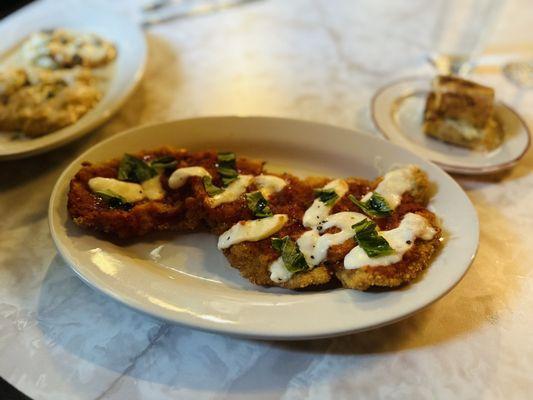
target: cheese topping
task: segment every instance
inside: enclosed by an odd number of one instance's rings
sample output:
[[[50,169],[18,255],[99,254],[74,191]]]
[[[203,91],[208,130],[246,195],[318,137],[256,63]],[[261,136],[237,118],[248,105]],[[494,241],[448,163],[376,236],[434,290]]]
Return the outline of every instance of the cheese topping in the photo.
[[[390,208],[393,210],[399,205],[403,194],[415,188],[416,184],[415,174],[418,169],[419,168],[413,165],[407,165],[409,166],[393,170],[384,175],[384,177],[375,190],[375,192],[381,195],[387,202]],[[374,192],[369,192],[360,200],[364,202],[369,200]]]
[[[354,231],[351,227],[355,224],[366,218],[363,214],[352,212],[339,212],[328,217],[320,226],[322,231],[335,227],[341,230],[336,233],[327,233],[320,235],[319,231],[315,229],[308,231],[301,235],[297,242],[300,250],[304,256],[308,265],[313,267],[321,263],[327,256],[328,251],[331,246],[339,245],[354,237]]]
[[[145,199],[145,194],[141,185],[134,183],[121,181],[117,179],[100,177],[90,178],[88,182],[90,189],[94,192],[103,192],[108,191],[120,196],[127,202],[133,203]]]
[[[223,192],[205,200],[209,206],[214,208],[221,204],[234,201],[247,191],[246,189],[253,181],[266,199],[273,193],[279,191],[288,184],[281,178],[270,175],[261,175],[257,176],[247,175],[238,175],[237,179],[224,188]],[[186,167],[177,169],[173,172],[169,179],[168,184],[171,189],[177,189],[184,185],[189,178],[194,176],[199,177],[211,177],[211,175],[204,167]]]
[[[449,118],[446,118],[446,123],[460,132],[463,137],[467,140],[474,140],[481,139],[484,135],[483,129],[477,129],[470,124],[464,121],[460,121]]]
[[[437,232],[425,218],[417,214],[411,213],[407,213],[404,217],[398,227],[392,230],[379,232],[378,234],[385,238],[395,253],[389,255],[371,258],[366,253],[360,246],[354,247],[346,256],[344,260],[344,267],[347,269],[356,269],[365,266],[383,266],[393,264],[402,260],[404,254],[412,247],[416,238],[420,238],[424,240],[431,240]]]
[[[274,193],[281,191],[287,184],[285,180],[279,177],[271,175],[259,175],[254,177],[254,182],[257,187],[264,197],[267,198]]]
[[[161,200],[165,195],[165,191],[162,186],[160,179],[160,175],[157,175],[141,183],[142,188],[146,197],[150,200]]]
[[[279,283],[288,281],[292,277],[293,273],[287,270],[281,257],[277,258],[269,267],[270,275],[270,279],[275,282]]]
[[[326,218],[329,214],[335,203],[327,205],[318,198],[314,200],[314,201],[310,208],[307,209],[303,217],[303,225],[306,227],[313,228],[322,223]],[[337,179],[330,182],[321,189],[324,190],[329,190],[333,189],[338,196],[337,202],[341,198],[346,194],[348,190],[348,186],[345,180]]]
[[[340,212],[330,216],[329,214],[335,203],[343,197],[348,191],[348,185],[343,179],[338,179],[330,182],[320,190],[334,190],[338,197],[333,204],[327,205],[317,197],[312,204],[306,211],[303,218],[303,225],[312,228],[310,231],[304,232],[296,242],[306,261],[309,267],[312,268],[321,263],[327,256],[328,250],[331,246],[341,244],[355,235],[350,226],[367,217],[363,215],[355,212]],[[285,282],[293,275],[285,267],[281,258],[273,262],[269,268],[271,272],[271,280],[278,282]],[[336,233],[328,233],[321,235],[321,233],[335,226],[341,230]],[[281,271],[282,267],[286,272]]]
[[[177,189],[184,185],[188,179],[188,178],[193,177],[205,177],[203,176],[212,177],[209,173],[205,168],[201,167],[187,167],[181,168],[175,170],[171,175],[168,180],[168,184],[171,189]]]
[[[212,197],[207,198],[206,201],[210,207],[214,208],[221,204],[237,200],[240,196],[246,192],[246,189],[252,181],[253,177],[252,175],[239,175],[236,180],[231,183],[225,188],[223,192]]]
[[[288,216],[284,214],[277,214],[270,217],[256,220],[242,221],[234,225],[220,236],[218,242],[218,249],[225,249],[235,244],[246,241],[250,241],[255,242],[267,238],[280,230],[288,220]]]
[[[21,50],[22,55],[29,63],[34,64],[39,67],[52,69],[75,65],[97,66],[112,60],[116,56],[116,51],[113,45],[109,42],[91,33],[83,33],[65,29],[54,29],[56,30],[44,31],[32,34],[24,43]]]
[[[315,199],[312,205],[306,211],[303,218],[303,225],[312,229],[303,233],[297,240],[297,245],[304,256],[309,267],[313,268],[325,260],[330,247],[341,244],[353,237],[355,233],[351,226],[368,217],[362,214],[354,212],[340,212],[329,216],[334,204],[328,206],[318,199]],[[412,245],[417,237],[427,240],[433,239],[436,232],[426,219],[417,214],[409,213],[404,218],[398,228],[380,233],[395,251],[392,255],[370,258],[361,247],[357,246],[348,253],[344,260],[345,269],[354,269],[366,265],[389,265],[400,261],[405,253]],[[385,198],[391,209],[395,209],[400,204],[403,193],[416,188],[416,174],[418,167],[410,165],[405,167],[391,171],[385,175],[375,191]],[[270,267],[272,281],[285,282],[293,275],[284,267],[282,259],[277,259]],[[338,197],[337,201],[348,192],[348,184],[342,180],[334,180],[322,188],[322,190],[334,189]],[[369,192],[360,200],[365,202],[371,198],[373,192]],[[340,229],[335,233],[321,233],[333,227]]]

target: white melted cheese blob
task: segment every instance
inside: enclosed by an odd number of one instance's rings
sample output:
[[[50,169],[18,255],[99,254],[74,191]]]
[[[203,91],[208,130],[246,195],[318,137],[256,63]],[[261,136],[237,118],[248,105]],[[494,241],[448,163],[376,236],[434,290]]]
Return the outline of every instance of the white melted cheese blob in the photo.
[[[180,168],[175,170],[171,175],[168,180],[168,184],[171,189],[177,189],[183,186],[190,177],[211,177],[210,173],[206,169],[202,167],[186,167]]]
[[[385,199],[392,210],[393,210],[400,204],[403,194],[415,188],[417,183],[416,181],[415,174],[418,170],[418,167],[414,165],[409,165],[407,166],[393,170],[384,175],[383,179],[376,188],[375,192],[381,195]],[[361,198],[363,202],[368,201],[374,192],[370,192]]]
[[[326,233],[321,235],[316,229],[307,231],[298,238],[297,243],[309,266],[313,267],[321,263],[327,256],[328,251],[331,246],[339,245],[354,237],[355,233],[352,226],[367,217],[362,214],[354,212],[340,212],[335,214],[331,215],[326,218],[325,222],[320,225],[322,232],[337,226],[341,231],[334,233]]]
[[[141,183],[142,188],[146,197],[150,200],[159,200],[163,199],[165,195],[165,191],[162,187],[160,179],[160,175],[157,175]]]
[[[273,216],[261,219],[255,220],[241,221],[233,226],[219,237],[218,244],[218,249],[226,249],[235,244],[246,241],[250,241],[255,242],[267,238],[280,230],[288,220],[288,216],[285,214],[275,214]]]
[[[288,281],[292,277],[293,273],[287,270],[283,261],[281,257],[277,258],[269,267],[270,275],[270,279],[275,282],[279,283]]]
[[[454,119],[450,118],[446,118],[446,123],[460,132],[464,139],[471,140],[477,140],[482,138],[484,134],[484,129],[477,129],[470,124],[464,121],[458,121]]]
[[[224,188],[223,192],[205,200],[210,207],[214,208],[221,204],[237,200],[240,196],[246,192],[246,189],[253,181],[266,199],[272,194],[279,191],[288,184],[283,179],[276,176],[268,175],[260,175],[256,176],[248,175],[238,175],[237,179]],[[184,185],[190,177],[211,177],[211,175],[204,167],[183,167],[175,170],[168,179],[168,184],[171,189],[177,189]]]
[[[306,211],[303,217],[303,225],[306,227],[313,228],[317,226],[323,222],[329,214],[335,203],[327,205],[318,198],[316,198],[310,207]],[[333,189],[338,196],[337,201],[341,198],[347,193],[348,189],[348,185],[343,179],[337,179],[330,182],[320,190],[328,190]]]
[[[109,191],[124,198],[126,202],[132,203],[145,199],[145,194],[141,185],[136,183],[126,182],[111,178],[96,177],[91,179],[87,182],[90,188],[93,192],[104,192]]]
[[[214,208],[221,204],[237,200],[240,196],[246,192],[246,188],[249,186],[252,181],[253,177],[252,175],[238,175],[237,179],[231,183],[225,188],[223,192],[212,197],[206,198],[207,203],[210,207]]]
[[[341,244],[355,235],[351,227],[353,225],[366,217],[361,214],[353,212],[341,212],[330,216],[329,214],[335,203],[343,197],[348,191],[348,184],[343,179],[338,179],[330,182],[323,187],[322,190],[334,190],[338,197],[333,204],[327,205],[318,198],[313,203],[306,211],[303,218],[303,225],[312,229],[303,233],[296,242],[309,267],[312,268],[319,264],[326,258],[328,250],[331,246]],[[283,282],[288,280],[293,275],[286,269],[281,257],[270,265],[271,279],[276,282]],[[319,234],[334,226],[341,230],[336,233]]]
[[[406,214],[397,228],[387,231],[378,232],[379,235],[386,239],[390,246],[395,252],[389,255],[377,257],[369,257],[363,249],[359,246],[354,247],[345,257],[343,266],[347,269],[356,269],[365,266],[383,266],[393,264],[400,261],[405,253],[412,247],[416,238],[420,238],[424,240],[431,240],[437,232],[426,219],[418,214],[410,213]]]
[[[257,187],[264,197],[267,198],[273,194],[282,190],[287,184],[285,180],[279,177],[271,175],[262,175],[254,176],[254,182]]]

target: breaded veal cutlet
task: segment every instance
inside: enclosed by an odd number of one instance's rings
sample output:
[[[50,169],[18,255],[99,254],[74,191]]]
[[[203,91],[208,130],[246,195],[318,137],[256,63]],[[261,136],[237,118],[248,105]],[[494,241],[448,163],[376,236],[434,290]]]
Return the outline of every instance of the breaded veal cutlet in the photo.
[[[70,183],[68,210],[73,221],[81,227],[116,238],[134,238],[158,231],[193,232],[204,231],[219,235],[218,245],[232,266],[238,269],[243,277],[258,285],[283,287],[291,289],[314,288],[333,284],[359,290],[375,287],[396,287],[416,279],[429,264],[440,243],[441,233],[436,216],[427,209],[429,181],[426,174],[416,166],[407,166],[394,170],[372,181],[356,178],[334,179],[316,177],[304,179],[288,174],[273,174],[265,172],[263,161],[235,157],[233,153],[218,153],[214,151],[192,152],[170,148],[161,148],[97,164],[85,163]]]

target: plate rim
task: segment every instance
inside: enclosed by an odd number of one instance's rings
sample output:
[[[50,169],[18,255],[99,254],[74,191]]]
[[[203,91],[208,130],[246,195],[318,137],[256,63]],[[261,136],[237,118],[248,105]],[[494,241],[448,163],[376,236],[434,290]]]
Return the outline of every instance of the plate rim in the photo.
[[[222,324],[199,319],[191,320],[176,318],[171,318],[157,313],[145,306],[142,302],[130,297],[125,297],[114,291],[108,286],[100,287],[95,284],[78,269],[73,259],[68,256],[68,249],[61,241],[59,235],[54,226],[55,211],[62,189],[69,183],[65,181],[71,174],[70,170],[75,166],[79,167],[80,163],[88,154],[106,145],[118,137],[126,136],[138,130],[166,125],[170,125],[180,122],[184,123],[193,121],[230,119],[243,120],[274,120],[286,123],[301,123],[321,126],[323,128],[344,131],[343,134],[354,134],[369,137],[368,135],[355,130],[323,123],[289,118],[257,116],[204,116],[154,123],[149,123],[128,129],[90,147],[70,163],[63,171],[55,183],[50,197],[48,209],[48,223],[52,238],[62,258],[76,274],[84,282],[90,287],[129,307],[142,313],[168,322],[204,331],[225,334],[238,337],[273,340],[300,340],[332,337],[371,330],[400,321],[430,306],[447,294],[460,282],[471,266],[479,249],[479,219],[475,208],[466,194],[457,182],[436,165],[428,160],[423,160],[433,166],[449,180],[463,195],[472,212],[473,220],[476,224],[473,228],[475,246],[468,255],[465,267],[447,288],[422,306],[414,306],[401,313],[397,317],[389,319],[379,323],[360,328],[330,329],[321,327],[307,333],[294,334],[286,329],[281,331],[272,331],[265,333],[249,328],[243,329],[230,324]],[[394,143],[390,144],[421,159],[421,156]],[[370,136],[373,140],[384,140],[375,136]]]
[[[520,154],[512,160],[489,166],[474,167],[454,165],[430,159],[424,155],[416,153],[420,156],[437,165],[449,172],[454,173],[470,175],[483,175],[501,171],[508,169],[516,165],[527,153],[531,146],[531,130],[522,116],[512,107],[506,103],[500,100],[495,101],[512,113],[520,122],[526,133],[527,141],[526,145]],[[384,138],[392,143],[399,145],[386,131],[378,120],[376,108],[376,103],[378,99],[384,92],[392,87],[402,83],[415,82],[421,82],[426,80],[421,76],[408,76],[393,80],[378,89],[371,98],[371,117],[374,125],[378,131]],[[428,77],[429,81],[433,78]]]
[[[140,40],[136,42],[140,47],[140,61],[134,73],[132,74],[133,78],[125,89],[120,94],[115,101],[111,102],[107,108],[93,117],[93,120],[81,128],[74,131],[69,135],[38,147],[11,152],[5,152],[0,149],[0,161],[4,161],[22,159],[45,153],[58,148],[74,141],[90,133],[111,118],[124,104],[138,87],[144,76],[146,71],[148,56],[148,48],[146,36],[139,25],[129,18],[123,16],[108,8],[105,13],[110,17],[119,19],[137,33]],[[6,18],[5,24],[14,23],[10,21],[10,17],[26,18],[30,18],[32,12],[37,12],[39,3],[34,3],[22,8]],[[75,126],[81,119],[75,123],[50,133],[50,135]],[[92,8],[84,3],[80,6],[90,10]],[[113,76],[120,72],[117,70],[113,72]],[[88,110],[89,113],[94,110]]]

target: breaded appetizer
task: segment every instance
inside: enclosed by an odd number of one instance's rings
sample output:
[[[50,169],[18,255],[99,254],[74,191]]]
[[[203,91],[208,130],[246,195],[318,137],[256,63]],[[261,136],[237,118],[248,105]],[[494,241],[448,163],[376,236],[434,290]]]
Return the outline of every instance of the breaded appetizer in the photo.
[[[81,66],[89,68],[99,67],[107,64],[116,58],[117,51],[114,45],[110,42],[92,33],[82,33],[67,29],[58,28],[59,29],[46,30],[32,34],[23,44],[21,51],[28,64],[41,68],[52,69],[71,68],[75,66]]]
[[[95,165],[86,162],[71,182],[68,197],[68,210],[74,222],[84,228],[120,238],[138,237],[156,231],[192,232],[205,231],[219,235],[218,247],[225,255],[231,265],[239,270],[242,276],[259,285],[299,289],[307,287],[318,288],[326,283],[364,291],[372,287],[397,287],[418,277],[428,266],[440,242],[441,232],[435,215],[427,209],[429,183],[426,174],[413,164],[396,169],[372,181],[356,178],[337,179],[319,178],[300,179],[290,174],[273,174],[266,172],[262,161],[238,158],[233,153],[209,151],[193,153],[183,150],[164,148],[133,155],[127,153],[123,158]]]
[[[490,150],[499,146],[504,138],[501,127],[494,115],[494,89],[453,76],[437,76],[432,83],[432,89],[427,98],[424,114],[424,122],[423,129],[425,134],[452,144],[473,149]]]
[[[0,131],[17,131],[33,137],[43,135],[57,130],[72,124],[78,120],[92,108],[100,99],[101,93],[94,85],[94,79],[90,71],[82,68],[62,71],[15,69],[0,72]]]

